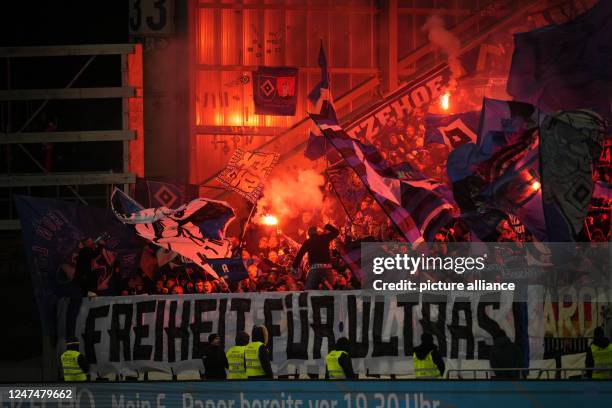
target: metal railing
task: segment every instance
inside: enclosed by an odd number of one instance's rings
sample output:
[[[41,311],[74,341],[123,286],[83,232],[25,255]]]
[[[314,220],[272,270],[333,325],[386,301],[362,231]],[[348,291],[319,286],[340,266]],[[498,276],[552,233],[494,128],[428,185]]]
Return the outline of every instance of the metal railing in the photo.
[[[476,375],[479,373],[484,373],[484,379],[496,379],[494,378],[506,379],[507,378],[496,373],[522,373],[520,378],[533,379],[543,379],[547,380],[556,379],[569,379],[568,373],[580,373],[578,377],[587,379],[586,372],[608,372],[612,374],[612,369],[592,368],[502,368],[495,369],[490,368],[488,369],[450,369],[446,371],[445,379],[472,379],[483,378]],[[466,378],[461,374],[472,373],[473,377]],[[451,377],[452,373],[456,373],[456,377]]]

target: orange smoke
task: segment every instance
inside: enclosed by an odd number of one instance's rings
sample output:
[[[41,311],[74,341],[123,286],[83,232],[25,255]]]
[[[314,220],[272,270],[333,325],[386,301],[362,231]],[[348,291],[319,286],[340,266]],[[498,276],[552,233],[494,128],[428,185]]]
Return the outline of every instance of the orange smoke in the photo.
[[[323,194],[321,189],[324,185],[324,177],[312,169],[307,170],[299,170],[270,178],[265,184],[263,196],[258,203],[257,214],[255,218],[260,224],[269,225],[266,221],[272,221],[269,217],[272,213],[277,221],[300,216],[304,211],[312,212],[323,208]]]

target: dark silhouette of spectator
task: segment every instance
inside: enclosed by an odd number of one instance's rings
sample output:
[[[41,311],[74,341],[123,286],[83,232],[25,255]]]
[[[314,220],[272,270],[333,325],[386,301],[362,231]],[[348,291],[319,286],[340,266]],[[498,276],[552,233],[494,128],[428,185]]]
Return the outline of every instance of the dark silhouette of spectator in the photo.
[[[226,379],[227,377],[226,371],[229,367],[228,361],[224,350],[221,344],[221,338],[218,334],[214,333],[209,335],[203,359],[203,364],[205,369],[204,376],[207,379]]]
[[[494,369],[495,374],[494,378],[501,379],[521,379],[521,370],[509,371],[495,370],[498,369],[523,368],[523,355],[520,346],[510,340],[502,328],[501,328],[494,334],[494,343],[490,350],[489,361],[491,368]]]

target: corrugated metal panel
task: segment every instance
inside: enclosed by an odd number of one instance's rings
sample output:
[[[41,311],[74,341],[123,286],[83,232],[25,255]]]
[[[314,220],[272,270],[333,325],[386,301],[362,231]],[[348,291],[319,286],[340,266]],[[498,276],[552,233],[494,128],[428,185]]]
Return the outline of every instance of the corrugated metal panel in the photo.
[[[260,132],[258,136],[241,136],[202,134],[195,135],[194,146],[197,165],[191,167],[198,174],[192,174],[191,180],[204,179],[224,166],[236,147],[253,149],[271,137],[266,137],[265,127],[270,127],[270,136],[281,128],[288,128],[307,115],[308,105],[306,95],[320,79],[317,63],[320,38],[324,42],[330,67],[376,69],[376,55],[373,47],[374,35],[375,4],[373,0],[251,0],[237,1],[227,0],[217,3],[206,0],[207,5],[198,9],[197,34],[197,62],[195,93],[195,125],[208,129],[212,126],[240,126],[257,127]],[[261,66],[292,66],[300,68],[298,82],[298,103],[295,117],[254,115],[251,69]],[[355,73],[331,73],[334,95],[341,95],[373,75],[373,74]],[[359,13],[345,12],[337,6],[360,7]],[[306,5],[316,11],[304,9]],[[333,11],[325,12],[327,6]],[[351,105],[343,110],[350,111]]]

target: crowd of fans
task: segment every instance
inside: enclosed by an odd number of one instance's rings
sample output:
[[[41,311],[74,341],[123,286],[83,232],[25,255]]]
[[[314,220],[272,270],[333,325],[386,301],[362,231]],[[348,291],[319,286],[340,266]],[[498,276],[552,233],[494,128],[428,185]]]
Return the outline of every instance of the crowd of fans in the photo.
[[[243,239],[232,237],[234,256],[242,258],[246,271],[244,279],[231,281],[215,279],[194,264],[184,262],[179,255],[169,260],[160,248],[152,244],[145,245],[138,275],[127,279],[116,278],[113,284],[116,293],[123,295],[152,294],[233,293],[269,291],[299,291],[305,288],[307,262],[303,262],[299,271],[292,271],[291,265],[300,246],[307,238],[309,228],[314,225],[322,226],[328,223],[339,227],[339,236],[331,243],[332,271],[319,286],[319,290],[348,290],[361,288],[358,273],[346,255],[346,247],[362,241],[400,241],[404,240],[379,205],[364,190],[362,183],[353,172],[349,171],[339,184],[329,175],[323,192],[326,197],[323,208],[315,212],[306,211],[293,219],[281,220],[281,224],[273,226],[261,225],[254,221],[247,225]],[[427,144],[425,140],[424,111],[418,109],[411,115],[399,120],[392,119],[372,140],[361,140],[376,147],[386,161],[392,165],[408,163],[428,177],[443,183],[448,183],[445,166],[449,152],[447,146],[439,144]],[[609,241],[612,233],[610,215],[611,201],[599,198],[592,201],[580,241],[602,242]],[[509,216],[497,225],[496,238],[497,242],[529,242],[533,238],[516,217]],[[435,242],[471,242],[470,230],[460,218],[436,232]],[[459,89],[453,96],[453,102],[462,105],[462,112],[481,108],[475,101],[481,97]],[[603,162],[593,172],[594,181],[611,183],[610,163]],[[338,187],[356,190],[354,203],[343,204],[337,199]],[[88,285],[87,292],[95,292],[95,281]]]

